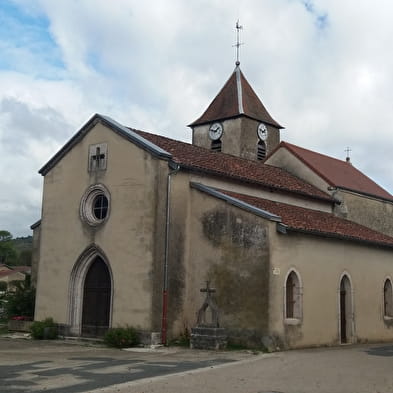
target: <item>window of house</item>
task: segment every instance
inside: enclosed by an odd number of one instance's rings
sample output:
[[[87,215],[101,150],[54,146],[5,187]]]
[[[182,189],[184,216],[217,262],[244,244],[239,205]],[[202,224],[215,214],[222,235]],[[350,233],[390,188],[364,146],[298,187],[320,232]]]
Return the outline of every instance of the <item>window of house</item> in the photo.
[[[105,170],[107,166],[107,144],[105,143],[99,143],[101,144],[97,144],[91,145],[89,147],[89,171],[91,172],[101,170]]]
[[[266,156],[266,143],[264,141],[260,140],[259,139],[257,146],[257,159],[259,160],[263,160]]]
[[[302,292],[298,275],[295,271],[291,271],[287,277],[285,285],[285,317],[287,320],[290,319],[300,320],[302,315]]]
[[[384,316],[389,317],[393,317],[393,297],[392,284],[390,279],[386,279],[385,281],[384,288]]]
[[[221,152],[222,144],[221,140],[219,139],[217,140],[213,140],[211,143],[211,149],[212,151]]]

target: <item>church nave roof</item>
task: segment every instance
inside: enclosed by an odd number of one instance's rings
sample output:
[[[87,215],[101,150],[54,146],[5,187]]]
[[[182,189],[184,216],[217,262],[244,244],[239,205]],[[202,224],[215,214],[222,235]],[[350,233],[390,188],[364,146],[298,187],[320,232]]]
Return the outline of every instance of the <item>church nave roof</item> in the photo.
[[[258,215],[271,221],[277,222],[279,230],[283,233],[292,232],[306,233],[329,238],[336,238],[393,248],[393,237],[381,233],[351,221],[335,216],[334,214],[283,203],[225,190],[217,189],[198,183],[190,183],[191,187],[197,189],[210,195],[222,199],[231,204],[249,211],[254,214]]]

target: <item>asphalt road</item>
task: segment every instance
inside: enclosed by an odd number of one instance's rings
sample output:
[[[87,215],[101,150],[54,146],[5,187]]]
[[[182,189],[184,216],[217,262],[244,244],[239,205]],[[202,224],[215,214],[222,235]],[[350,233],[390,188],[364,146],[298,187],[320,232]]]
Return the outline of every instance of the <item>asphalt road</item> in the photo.
[[[251,356],[244,352],[226,352],[192,351],[180,348],[163,348],[154,350],[138,349],[127,351],[107,348],[103,346],[87,344],[82,345],[74,342],[50,341],[37,341],[18,339],[0,339],[0,393],[34,392],[45,391],[53,393],[66,393],[89,392],[95,389],[111,386],[137,380],[146,379],[169,374],[180,373],[205,367],[209,367],[230,362]]]
[[[182,392],[193,393],[199,392],[220,393],[393,393],[393,344],[364,345],[298,350],[269,354],[255,354],[244,351],[229,352],[198,351],[178,348],[164,348],[157,350],[124,351],[109,349],[104,347],[44,341],[43,342],[20,340],[0,339],[0,393],[33,392],[43,391],[56,393],[65,392],[114,393],[170,393]]]

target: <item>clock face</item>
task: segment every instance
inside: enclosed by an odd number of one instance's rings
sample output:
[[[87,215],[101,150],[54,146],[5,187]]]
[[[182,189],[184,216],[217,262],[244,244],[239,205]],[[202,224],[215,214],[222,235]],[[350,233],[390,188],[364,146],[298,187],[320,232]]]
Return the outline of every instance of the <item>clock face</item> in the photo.
[[[219,123],[215,123],[210,127],[209,132],[209,137],[213,140],[218,140],[222,136],[223,130],[223,126]]]
[[[260,123],[257,130],[258,137],[263,141],[265,141],[267,139],[268,135],[268,130],[265,124],[264,123]]]

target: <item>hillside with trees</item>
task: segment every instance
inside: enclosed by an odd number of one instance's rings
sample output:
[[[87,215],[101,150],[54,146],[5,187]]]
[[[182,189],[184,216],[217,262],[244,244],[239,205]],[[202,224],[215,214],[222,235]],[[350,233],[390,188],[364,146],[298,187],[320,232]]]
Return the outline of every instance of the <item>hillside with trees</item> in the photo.
[[[12,234],[8,231],[4,230],[0,230],[0,264],[5,264],[11,266],[23,265],[26,266],[31,266],[32,244],[32,236],[13,238]]]

